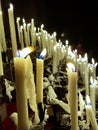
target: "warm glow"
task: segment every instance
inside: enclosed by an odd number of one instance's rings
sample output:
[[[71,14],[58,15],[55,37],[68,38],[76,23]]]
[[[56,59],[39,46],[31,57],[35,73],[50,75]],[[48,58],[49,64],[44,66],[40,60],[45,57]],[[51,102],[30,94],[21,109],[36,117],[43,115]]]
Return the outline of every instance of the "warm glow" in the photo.
[[[84,62],[88,62],[88,57],[86,52],[83,59]]]
[[[44,24],[41,25],[41,30],[43,30],[44,26]]]
[[[20,17],[18,17],[17,20],[17,22],[20,21]]]
[[[0,11],[0,14],[2,14],[2,11]]]
[[[73,63],[69,62],[67,64],[68,69],[72,72],[75,72],[75,67]]]
[[[13,9],[13,5],[11,4],[10,4],[10,9],[14,10]]]
[[[31,46],[29,46],[21,50],[18,50],[17,52],[17,56],[21,57],[25,57],[29,54],[35,50],[35,48]]]
[[[66,40],[66,45],[68,45],[68,40]]]

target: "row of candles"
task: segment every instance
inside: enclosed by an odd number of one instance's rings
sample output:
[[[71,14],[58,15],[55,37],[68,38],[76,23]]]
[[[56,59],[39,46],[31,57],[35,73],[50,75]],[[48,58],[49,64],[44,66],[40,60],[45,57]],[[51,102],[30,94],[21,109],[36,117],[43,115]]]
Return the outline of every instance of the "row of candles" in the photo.
[[[87,104],[85,108],[86,108],[87,116],[87,122],[91,122],[94,130],[98,130],[98,127],[95,116],[96,116],[96,110],[95,106],[96,98],[95,99],[96,93],[97,80],[96,77],[96,68],[97,64],[95,62],[93,58],[92,59],[92,63],[88,63],[88,58],[86,53],[83,58],[81,55],[77,56],[77,50],[72,51],[70,45],[69,47],[67,39],[66,41],[66,45],[63,45],[61,41],[59,39],[58,43],[56,39],[56,35],[55,31],[51,36],[45,29],[44,31],[44,25],[41,25],[41,28],[36,28],[34,24],[34,20],[32,18],[31,23],[27,24],[26,23],[24,19],[23,20],[23,25],[20,25],[20,18],[17,18],[16,22],[17,24],[18,35],[19,39],[19,43],[21,44],[21,48],[24,49],[25,46],[36,46],[36,39],[39,43],[39,45],[42,51],[45,47],[47,51],[47,57],[53,57],[53,74],[57,72],[58,70],[58,66],[61,60],[65,58],[66,62],[67,66],[69,62],[74,64],[74,67],[68,66],[67,71],[68,75],[68,104],[70,109],[71,121],[71,129],[74,130],[78,130],[78,104],[77,106],[78,99],[77,95],[78,91],[77,80],[78,82],[78,71],[81,74],[85,88],[86,93],[85,97],[87,97]],[[32,63],[29,56],[25,59],[20,57],[17,57],[17,43],[15,26],[14,19],[13,5],[11,4],[10,3],[10,7],[8,10],[9,21],[10,27],[10,33],[11,37],[12,49],[14,60],[15,75],[16,89],[17,104],[18,118],[18,130],[24,129],[25,130],[29,129],[28,122],[28,114],[27,99],[29,99],[30,107],[35,111],[36,119],[35,118],[36,125],[39,121],[38,112],[36,102],[36,100],[38,104],[43,102],[43,72],[44,60],[42,59],[38,59],[37,57],[36,63],[37,61],[36,67],[37,71],[36,76],[36,83],[37,93],[35,89],[35,88],[32,64]],[[0,64],[1,62],[0,69],[0,75],[3,75],[3,65],[1,53],[3,51],[1,50],[6,51],[6,43],[3,22],[2,11],[0,11],[0,27],[1,31],[0,40]],[[83,108],[82,107],[84,103],[84,101],[82,95],[81,96],[80,103],[81,113],[83,112]],[[24,87],[28,86],[28,88]],[[90,86],[88,85],[91,84]],[[26,91],[27,88],[27,93]],[[90,102],[91,99],[91,104]]]

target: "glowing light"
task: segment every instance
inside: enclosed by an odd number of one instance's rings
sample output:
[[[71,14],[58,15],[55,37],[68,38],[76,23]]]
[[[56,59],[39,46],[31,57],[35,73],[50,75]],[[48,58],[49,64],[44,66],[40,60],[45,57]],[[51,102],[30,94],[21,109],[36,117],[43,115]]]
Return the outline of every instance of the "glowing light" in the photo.
[[[46,53],[46,48],[44,48],[39,57],[41,59],[45,57]]]
[[[67,64],[68,69],[72,72],[75,72],[75,67],[73,63],[69,62]]]
[[[13,5],[11,4],[10,4],[10,9],[14,10],[13,9]]]
[[[35,48],[31,46],[29,46],[21,50],[18,50],[17,52],[17,56],[20,57],[25,57],[29,54],[35,50]]]

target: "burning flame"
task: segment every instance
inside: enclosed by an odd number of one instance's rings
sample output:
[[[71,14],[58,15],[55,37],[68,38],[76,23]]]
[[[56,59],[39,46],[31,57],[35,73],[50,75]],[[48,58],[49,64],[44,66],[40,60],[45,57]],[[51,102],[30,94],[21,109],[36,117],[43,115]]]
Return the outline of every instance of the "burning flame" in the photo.
[[[39,57],[41,59],[45,57],[46,53],[46,48],[44,48]]]
[[[35,50],[35,48],[31,46],[28,46],[28,47],[21,49],[23,50],[18,50],[17,52],[17,56],[20,57],[25,57],[29,54]]]
[[[13,10],[13,6],[14,5],[10,4],[10,9]]]
[[[67,64],[68,69],[72,72],[75,72],[75,67],[73,63],[69,62]]]

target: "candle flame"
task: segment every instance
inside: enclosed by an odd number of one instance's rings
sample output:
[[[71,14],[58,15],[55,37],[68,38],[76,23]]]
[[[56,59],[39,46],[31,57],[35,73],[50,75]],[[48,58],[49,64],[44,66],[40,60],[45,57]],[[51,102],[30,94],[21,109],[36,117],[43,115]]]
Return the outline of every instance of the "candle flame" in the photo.
[[[0,11],[0,14],[2,14],[2,11]]]
[[[20,21],[20,17],[17,17],[17,22]]]
[[[28,46],[28,47],[21,49],[23,50],[18,50],[17,52],[17,56],[20,57],[25,57],[29,54],[35,50],[35,48],[31,46]]]
[[[44,24],[41,25],[41,30],[43,30],[44,26]]]
[[[10,9],[14,10],[13,9],[13,5],[11,4],[10,4]]]
[[[44,48],[39,57],[41,59],[45,57],[46,53],[46,48]]]
[[[68,69],[72,72],[75,72],[75,67],[73,63],[69,62],[67,64]]]
[[[68,40],[66,40],[66,44],[68,47]]]
[[[86,95],[86,101],[87,105],[90,105],[91,104],[89,95]]]

